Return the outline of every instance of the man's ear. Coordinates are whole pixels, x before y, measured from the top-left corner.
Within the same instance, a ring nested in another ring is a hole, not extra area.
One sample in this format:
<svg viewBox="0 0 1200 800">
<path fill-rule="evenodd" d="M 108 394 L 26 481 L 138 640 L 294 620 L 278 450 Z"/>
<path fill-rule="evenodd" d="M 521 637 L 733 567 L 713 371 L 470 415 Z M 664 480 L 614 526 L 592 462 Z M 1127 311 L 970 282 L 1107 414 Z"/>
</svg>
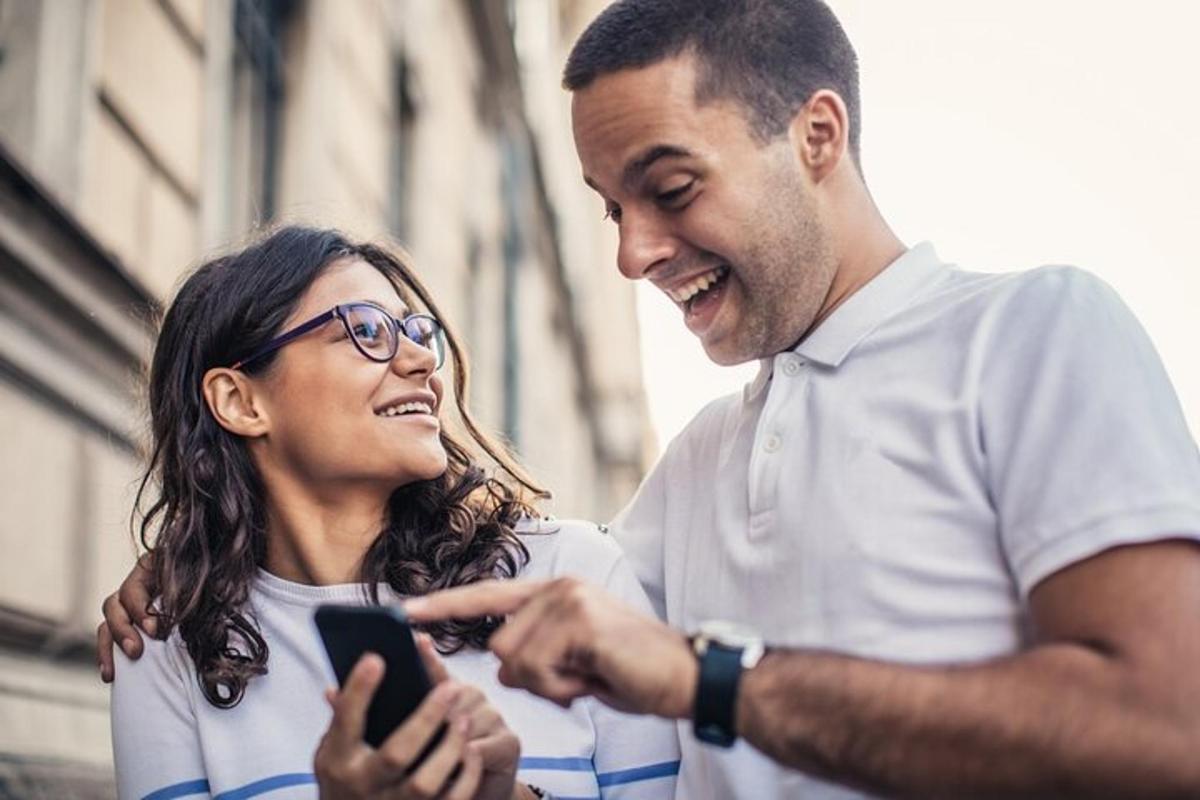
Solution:
<svg viewBox="0 0 1200 800">
<path fill-rule="evenodd" d="M 219 425 L 234 434 L 248 438 L 254 438 L 265 435 L 269 430 L 270 422 L 260 393 L 256 392 L 256 385 L 245 374 L 233 369 L 221 367 L 208 370 L 202 379 L 202 390 L 205 402 Z"/>
<path fill-rule="evenodd" d="M 848 111 L 842 98 L 833 90 L 824 89 L 816 91 L 793 118 L 789 126 L 789 138 L 800 162 L 806 168 L 814 183 L 819 183 L 829 175 L 848 157 L 850 132 Z"/>
</svg>

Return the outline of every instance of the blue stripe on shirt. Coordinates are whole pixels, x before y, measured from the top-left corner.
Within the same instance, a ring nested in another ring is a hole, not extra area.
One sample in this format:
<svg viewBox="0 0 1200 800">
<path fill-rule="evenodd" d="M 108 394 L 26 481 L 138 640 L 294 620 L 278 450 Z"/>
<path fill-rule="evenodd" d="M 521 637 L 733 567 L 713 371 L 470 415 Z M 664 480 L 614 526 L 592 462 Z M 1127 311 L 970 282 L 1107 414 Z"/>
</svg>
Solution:
<svg viewBox="0 0 1200 800">
<path fill-rule="evenodd" d="M 291 773 L 272 776 L 217 795 L 212 800 L 245 800 L 277 789 L 295 786 L 313 784 L 317 782 L 314 773 Z"/>
<path fill-rule="evenodd" d="M 288 773 L 269 777 L 216 795 L 213 800 L 245 800 L 282 788 L 317 783 L 313 773 Z M 605 773 L 596 776 L 600 788 L 677 775 L 680 761 L 671 761 Z M 520 769 L 577 772 L 593 772 L 594 766 L 590 759 L 579 757 L 523 757 L 520 761 Z M 200 779 L 180 783 L 165 787 L 144 796 L 142 800 L 173 800 L 191 795 L 207 793 L 211 789 L 207 780 Z"/>
<path fill-rule="evenodd" d="M 143 796 L 142 800 L 173 800 L 195 794 L 208 794 L 210 786 L 206 779 L 198 779 L 168 786 L 157 790 Z"/>
<path fill-rule="evenodd" d="M 597 779 L 600 788 L 665 777 L 677 776 L 680 766 L 680 761 L 665 762 L 610 772 L 598 774 Z"/>
</svg>

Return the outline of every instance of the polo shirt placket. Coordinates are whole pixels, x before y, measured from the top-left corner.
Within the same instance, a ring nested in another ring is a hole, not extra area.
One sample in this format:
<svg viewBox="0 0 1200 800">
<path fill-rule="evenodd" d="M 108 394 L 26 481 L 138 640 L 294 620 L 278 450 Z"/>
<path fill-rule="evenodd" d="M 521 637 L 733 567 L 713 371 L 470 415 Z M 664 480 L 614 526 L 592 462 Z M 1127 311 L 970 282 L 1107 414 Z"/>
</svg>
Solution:
<svg viewBox="0 0 1200 800">
<path fill-rule="evenodd" d="M 778 532 L 776 522 L 780 493 L 786 490 L 784 479 L 785 456 L 792 439 L 801 435 L 801 425 L 795 409 L 802 401 L 808 378 L 804 360 L 795 354 L 788 352 L 776 356 L 768 386 L 766 402 L 756 428 L 748 477 L 750 514 L 747 536 L 751 543 L 761 541 Z"/>
</svg>

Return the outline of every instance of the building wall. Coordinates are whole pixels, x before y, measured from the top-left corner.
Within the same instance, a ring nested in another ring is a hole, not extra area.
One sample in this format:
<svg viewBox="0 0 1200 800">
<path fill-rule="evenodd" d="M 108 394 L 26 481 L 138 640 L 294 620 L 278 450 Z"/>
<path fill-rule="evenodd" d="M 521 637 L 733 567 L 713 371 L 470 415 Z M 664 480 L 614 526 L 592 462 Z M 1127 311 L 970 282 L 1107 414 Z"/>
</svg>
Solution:
<svg viewBox="0 0 1200 800">
<path fill-rule="evenodd" d="M 0 797 L 111 797 L 106 688 L 97 680 L 90 650 L 102 598 L 118 584 L 136 556 L 128 523 L 145 424 L 139 381 L 153 342 L 153 318 L 188 268 L 272 222 L 299 221 L 343 227 L 354 235 L 402 243 L 467 347 L 474 366 L 470 405 L 556 494 L 549 508 L 557 514 L 605 519 L 631 494 L 653 448 L 641 384 L 633 294 L 616 275 L 613 236 L 600 222 L 599 204 L 579 182 L 558 71 L 572 34 L 603 3 L 542 0 L 509 3 L 497 0 L 0 0 L 0 504 Z"/>
</svg>

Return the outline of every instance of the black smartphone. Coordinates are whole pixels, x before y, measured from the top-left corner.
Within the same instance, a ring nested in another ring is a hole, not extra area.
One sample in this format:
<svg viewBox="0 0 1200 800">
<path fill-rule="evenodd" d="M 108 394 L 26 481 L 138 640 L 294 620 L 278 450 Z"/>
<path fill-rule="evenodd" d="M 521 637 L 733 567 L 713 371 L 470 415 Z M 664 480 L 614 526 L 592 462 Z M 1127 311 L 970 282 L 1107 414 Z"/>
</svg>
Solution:
<svg viewBox="0 0 1200 800">
<path fill-rule="evenodd" d="M 320 605 L 314 613 L 314 619 L 339 684 L 343 686 L 354 666 L 366 652 L 375 652 L 383 658 L 386 668 L 383 680 L 376 690 L 368 710 L 364 739 L 373 747 L 378 747 L 420 704 L 431 689 L 431 683 L 416 646 L 415 640 L 405 614 L 400 608 L 384 606 L 352 606 Z M 430 750 L 442 736 L 440 731 L 431 741 L 426 749 Z"/>
</svg>

